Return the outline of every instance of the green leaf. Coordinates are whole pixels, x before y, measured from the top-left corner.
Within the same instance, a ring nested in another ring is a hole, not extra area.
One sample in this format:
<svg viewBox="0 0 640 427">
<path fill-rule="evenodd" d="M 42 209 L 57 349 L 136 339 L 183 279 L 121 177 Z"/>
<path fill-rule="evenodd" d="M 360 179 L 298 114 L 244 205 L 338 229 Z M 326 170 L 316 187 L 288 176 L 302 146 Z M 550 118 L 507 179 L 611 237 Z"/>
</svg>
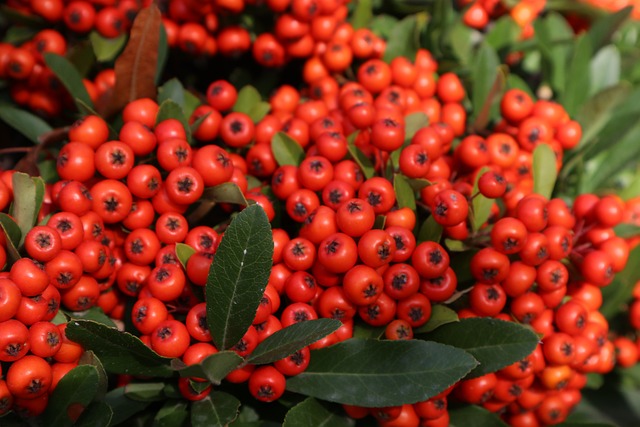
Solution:
<svg viewBox="0 0 640 427">
<path fill-rule="evenodd" d="M 375 339 L 379 339 L 384 336 L 385 330 L 385 326 L 374 326 L 370 325 L 365 322 L 355 322 L 353 330 L 353 337 L 366 339 L 370 338 Z"/>
<path fill-rule="evenodd" d="M 596 94 L 602 90 L 616 85 L 620 82 L 621 68 L 621 54 L 617 47 L 613 45 L 608 45 L 599 50 L 593 57 L 590 62 L 590 71 L 589 95 Z"/>
<path fill-rule="evenodd" d="M 350 135 L 348 145 L 348 150 L 350 154 L 354 161 L 358 164 L 364 175 L 367 180 L 375 175 L 375 170 L 373 165 L 370 159 L 353 143 L 352 137 Z M 356 132 L 352 133 L 354 139 L 356 134 Z"/>
<path fill-rule="evenodd" d="M 377 35 L 386 39 L 390 37 L 392 29 L 396 26 L 399 21 L 398 18 L 394 17 L 394 16 L 382 13 L 383 14 L 377 14 L 373 19 L 369 28 Z"/>
<path fill-rule="evenodd" d="M 450 420 L 451 427 L 483 427 L 487 426 L 498 427 L 507 427 L 507 424 L 495 413 L 490 412 L 482 407 L 474 405 L 466 405 L 449 410 Z"/>
<path fill-rule="evenodd" d="M 606 147 L 599 156 L 592 159 L 587 163 L 585 172 L 582 177 L 580 192 L 592 192 L 599 189 L 618 173 L 628 166 L 636 162 L 637 157 L 640 153 L 640 145 L 636 143 L 640 137 L 640 125 L 634 118 L 634 122 L 627 123 L 628 129 L 624 129 L 624 123 L 622 124 L 623 130 L 622 135 L 615 139 L 610 135 L 602 136 L 602 146 Z M 619 133 L 613 128 L 614 135 Z M 625 115 L 628 120 L 631 117 Z M 607 140 L 609 143 L 608 147 L 606 144 Z"/>
<path fill-rule="evenodd" d="M 614 228 L 615 235 L 624 238 L 628 238 L 640 235 L 640 226 L 634 224 L 626 223 L 622 223 L 615 227 Z"/>
<path fill-rule="evenodd" d="M 454 54 L 461 64 L 468 66 L 472 63 L 474 47 L 473 44 L 473 36 L 478 33 L 467 26 L 460 20 L 456 20 L 456 21 L 448 32 L 449 36 L 449 43 Z"/>
<path fill-rule="evenodd" d="M 171 100 L 180 106 L 184 112 L 185 100 L 185 90 L 181 82 L 176 78 L 172 78 L 166 82 L 158 88 L 158 99 L 157 101 L 160 105 L 167 100 Z M 183 111 L 183 115 L 186 115 Z"/>
<path fill-rule="evenodd" d="M 202 198 L 203 199 L 211 200 L 218 203 L 228 203 L 246 206 L 249 204 L 244 195 L 236 183 L 228 182 L 211 187 L 205 188 Z"/>
<path fill-rule="evenodd" d="M 557 177 L 556 158 L 555 154 L 549 145 L 544 143 L 538 145 L 534 150 L 532 163 L 533 175 L 534 193 L 541 195 L 549 199 L 551 198 Z"/>
<path fill-rule="evenodd" d="M 90 403 L 88 407 L 84 410 L 74 425 L 74 427 L 108 427 L 111 423 L 114 414 L 112 408 L 107 404 L 101 401 Z"/>
<path fill-rule="evenodd" d="M 589 90 L 584 89 L 589 87 L 591 78 L 589 65 L 592 57 L 592 49 L 590 39 L 585 35 L 579 36 L 573 50 L 568 69 L 568 76 L 564 90 L 560 99 L 562 104 L 569 115 L 574 116 L 588 98 L 589 94 Z"/>
<path fill-rule="evenodd" d="M 179 359 L 173 359 L 171 363 L 172 369 L 178 371 L 181 377 L 188 377 L 205 378 L 214 384 L 218 384 L 232 371 L 240 366 L 240 364 L 245 360 L 236 353 L 232 351 L 221 351 L 205 358 L 198 364 L 187 366 Z"/>
<path fill-rule="evenodd" d="M 183 243 L 177 243 L 175 249 L 176 255 L 182 266 L 186 269 L 187 261 L 196 251 L 195 249 L 188 245 Z"/>
<path fill-rule="evenodd" d="M 471 115 L 470 122 L 475 123 L 476 119 L 483 118 L 474 125 L 475 130 L 484 129 L 491 116 L 492 118 L 491 110 L 497 111 L 493 106 L 504 86 L 504 77 L 500 69 L 500 60 L 495 50 L 487 43 L 482 43 L 475 56 L 472 71 L 471 70 L 473 84 L 471 94 L 471 100 L 473 112 Z M 502 82 L 502 84 L 496 85 L 496 82 Z"/>
<path fill-rule="evenodd" d="M 311 397 L 299 403 L 288 411 L 284 420 L 283 427 L 316 427 L 320 426 L 343 427 L 355 426 L 354 420 L 338 412 L 337 408 L 331 407 L 326 403 L 321 402 Z"/>
<path fill-rule="evenodd" d="M 289 165 L 298 166 L 305 157 L 305 152 L 301 145 L 284 132 L 278 132 L 272 139 L 271 145 L 272 151 L 277 162 L 280 166 Z"/>
<path fill-rule="evenodd" d="M 427 323 L 418 328 L 414 329 L 414 334 L 418 334 L 427 333 L 432 331 L 443 325 L 450 323 L 459 321 L 456 311 L 442 304 L 433 304 L 431 315 Z"/>
<path fill-rule="evenodd" d="M 35 144 L 40 144 L 39 136 L 43 134 L 51 131 L 52 129 L 48 123 L 39 117 L 29 112 L 5 103 L 0 103 L 0 120 L 6 123 Z"/>
<path fill-rule="evenodd" d="M 70 414 L 78 416 L 92 401 L 98 390 L 98 371 L 95 366 L 87 365 L 79 365 L 63 376 L 50 397 L 49 402 L 43 416 L 43 418 L 47 426 L 73 426 L 76 419 L 70 418 Z"/>
<path fill-rule="evenodd" d="M 429 216 L 422 224 L 419 230 L 417 238 L 418 243 L 429 241 L 439 242 L 442 236 L 443 228 L 440 224 L 436 222 L 434 216 Z"/>
<path fill-rule="evenodd" d="M 225 232 L 216 253 L 216 257 L 209 271 L 206 288 L 207 316 L 208 325 L 214 342 L 219 349 L 227 349 L 233 346 L 243 337 L 253 320 L 268 281 L 272 263 L 273 245 L 271 228 L 264 210 L 258 205 L 250 205 L 235 217 Z"/>
<path fill-rule="evenodd" d="M 258 90 L 254 86 L 250 85 L 244 85 L 238 92 L 236 101 L 233 106 L 232 111 L 236 112 L 240 112 L 248 114 L 252 107 L 257 103 L 262 101 L 262 97 Z"/>
<path fill-rule="evenodd" d="M 631 86 L 626 82 L 621 82 L 620 84 L 606 89 L 599 92 L 587 100 L 578 113 L 576 119 L 581 125 L 583 133 L 581 142 L 579 148 L 584 149 L 587 144 L 609 123 L 611 118 L 615 113 L 616 107 L 626 100 L 629 96 L 631 92 Z"/>
<path fill-rule="evenodd" d="M 233 396 L 223 392 L 213 392 L 202 400 L 193 402 L 191 408 L 191 425 L 194 427 L 210 427 L 217 426 L 224 427 L 230 423 L 237 417 L 240 406 L 240 401 Z"/>
<path fill-rule="evenodd" d="M 398 206 L 400 208 L 408 207 L 414 211 L 416 210 L 416 204 L 414 191 L 405 176 L 401 174 L 394 174 L 393 184 L 395 193 Z"/>
<path fill-rule="evenodd" d="M 127 40 L 127 35 L 124 33 L 114 38 L 107 38 L 102 36 L 96 31 L 92 31 L 89 36 L 89 39 L 93 48 L 94 55 L 99 62 L 106 62 L 114 60 L 118 54 L 123 48 Z"/>
<path fill-rule="evenodd" d="M 108 386 L 108 380 L 106 372 L 102 364 L 92 351 L 85 351 L 82 355 L 78 361 L 79 365 L 89 365 L 95 367 L 97 371 L 98 376 L 97 387 L 97 392 L 94 400 L 98 401 L 103 399 L 107 392 Z"/>
<path fill-rule="evenodd" d="M 624 311 L 626 305 L 632 297 L 633 289 L 637 281 L 640 280 L 640 270 L 637 268 L 640 263 L 640 246 L 637 246 L 630 251 L 628 260 L 625 268 L 620 272 L 615 275 L 612 283 L 608 286 L 602 289 L 603 297 L 603 303 L 599 311 L 610 320 Z"/>
<path fill-rule="evenodd" d="M 351 24 L 354 29 L 368 28 L 370 24 L 374 17 L 373 10 L 372 0 L 357 0 L 355 3 L 355 8 L 351 16 L 350 21 Z"/>
<path fill-rule="evenodd" d="M 0 226 L 7 237 L 7 247 L 8 265 L 11 265 L 21 257 L 17 249 L 19 246 L 22 234 L 20 228 L 10 216 L 4 213 L 0 212 Z"/>
<path fill-rule="evenodd" d="M 160 25 L 157 51 L 158 51 L 156 67 L 154 77 L 154 81 L 157 85 L 162 77 L 165 66 L 169 55 L 169 51 L 168 38 L 164 25 Z"/>
<path fill-rule="evenodd" d="M 412 113 L 405 117 L 405 141 L 410 141 L 417 132 L 419 130 L 429 125 L 429 120 L 425 113 L 421 112 Z"/>
<path fill-rule="evenodd" d="M 167 400 L 155 415 L 153 422 L 154 427 L 171 427 L 182 426 L 189 417 L 188 406 L 187 402 L 185 401 Z"/>
<path fill-rule="evenodd" d="M 172 372 L 169 366 L 169 359 L 160 356 L 148 347 L 138 338 L 127 332 L 122 332 L 91 320 L 76 320 L 69 322 L 66 331 L 68 338 L 80 344 L 86 349 L 92 350 L 99 358 L 107 371 L 113 373 L 165 377 L 171 376 Z"/>
<path fill-rule="evenodd" d="M 519 40 L 522 31 L 518 24 L 513 19 L 510 15 L 506 15 L 495 20 L 493 28 L 492 27 L 486 35 L 485 41 L 494 49 L 498 50 L 509 47 L 514 44 Z"/>
<path fill-rule="evenodd" d="M 238 93 L 236 101 L 233 106 L 232 111 L 237 112 L 241 112 L 250 115 L 250 114 L 255 106 L 256 105 L 262 102 L 262 98 L 260 94 L 256 88 L 250 85 L 246 85 Z"/>
<path fill-rule="evenodd" d="M 399 56 L 405 56 L 410 58 L 414 58 L 419 46 L 419 32 L 417 23 L 419 14 L 413 14 L 405 17 L 392 27 L 387 43 L 384 55 L 384 61 L 389 62 Z"/>
<path fill-rule="evenodd" d="M 163 382 L 149 382 L 145 383 L 133 383 L 127 384 L 124 388 L 124 396 L 133 400 L 149 402 L 164 400 L 166 396 L 164 395 L 165 383 Z"/>
<path fill-rule="evenodd" d="M 94 306 L 89 309 L 82 312 L 77 312 L 69 313 L 69 317 L 72 319 L 78 319 L 95 321 L 96 322 L 112 328 L 116 326 L 112 319 L 106 315 L 102 309 L 98 306 Z"/>
<path fill-rule="evenodd" d="M 539 341 L 538 337 L 531 329 L 513 322 L 509 322 L 490 318 L 473 318 L 469 319 L 462 319 L 458 322 L 443 325 L 427 335 L 428 339 L 444 344 L 450 345 L 466 351 L 480 363 L 469 375 L 475 377 L 490 373 L 523 359 L 534 350 Z"/>
<path fill-rule="evenodd" d="M 420 179 L 409 179 L 407 180 L 412 189 L 417 192 L 426 187 L 432 184 L 431 183 L 431 182 L 425 179 L 418 178 Z"/>
<path fill-rule="evenodd" d="M 15 220 L 21 231 L 21 244 L 29 230 L 35 225 L 37 218 L 44 196 L 44 181 L 38 177 L 31 177 L 25 173 L 15 172 L 12 177 L 14 193 L 14 200 L 12 206 L 11 213 Z"/>
<path fill-rule="evenodd" d="M 483 167 L 477 174 L 472 193 L 474 195 L 471 204 L 469 212 L 471 227 L 473 231 L 479 230 L 488 220 L 491 214 L 491 209 L 494 203 L 494 200 L 487 198 L 479 192 L 478 181 L 483 174 L 489 171 L 489 167 Z M 554 157 L 554 168 L 555 166 L 555 155 Z"/>
<path fill-rule="evenodd" d="M 191 143 L 191 128 L 181 106 L 177 103 L 170 99 L 168 99 L 163 102 L 160 105 L 156 120 L 156 124 L 168 119 L 175 119 L 179 121 L 182 125 L 185 131 L 188 143 Z"/>
<path fill-rule="evenodd" d="M 85 104 L 94 109 L 94 105 L 82 81 L 82 77 L 76 68 L 65 58 L 59 55 L 50 52 L 44 54 L 44 58 L 47 65 L 54 73 L 67 90 L 70 95 L 73 99 L 79 99 Z M 81 110 L 81 106 L 77 105 L 77 109 Z"/>
<path fill-rule="evenodd" d="M 436 343 L 417 340 L 405 341 L 386 341 L 357 339 L 353 338 L 336 344 L 332 346 L 312 351 L 310 363 L 306 371 L 287 380 L 287 390 L 332 402 L 370 407 L 379 407 L 413 403 L 432 397 L 458 381 L 478 364 L 466 351 Z"/>
<path fill-rule="evenodd" d="M 124 393 L 125 387 L 119 387 L 112 390 L 105 396 L 105 402 L 113 411 L 113 417 L 110 425 L 114 426 L 133 418 L 134 415 L 146 409 L 150 402 L 137 401 L 126 397 Z"/>
<path fill-rule="evenodd" d="M 266 364 L 274 362 L 290 355 L 301 349 L 334 332 L 341 326 L 341 322 L 334 319 L 317 319 L 303 322 L 295 323 L 274 333 L 261 342 L 247 359 L 247 362 L 253 364 Z"/>
<path fill-rule="evenodd" d="M 531 88 L 522 78 L 515 74 L 511 73 L 507 76 L 506 85 L 507 89 L 519 89 L 525 91 L 530 97 L 534 98 L 535 96 Z"/>
<path fill-rule="evenodd" d="M 610 42 L 614 34 L 628 18 L 633 10 L 633 6 L 628 6 L 613 13 L 608 14 L 594 22 L 589 29 L 587 34 L 593 47 L 594 51 L 596 51 Z"/>
</svg>

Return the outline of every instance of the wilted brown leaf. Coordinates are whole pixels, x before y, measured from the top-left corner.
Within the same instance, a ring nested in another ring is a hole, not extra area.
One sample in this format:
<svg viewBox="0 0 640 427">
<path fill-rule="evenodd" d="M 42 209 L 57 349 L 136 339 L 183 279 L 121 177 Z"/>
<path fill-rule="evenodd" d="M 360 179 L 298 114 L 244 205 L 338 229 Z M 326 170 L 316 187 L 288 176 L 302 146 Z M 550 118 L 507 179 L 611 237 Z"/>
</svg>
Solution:
<svg viewBox="0 0 640 427">
<path fill-rule="evenodd" d="M 160 35 L 161 13 L 156 5 L 153 3 L 138 14 L 134 22 L 127 45 L 115 63 L 116 85 L 108 110 L 109 115 L 116 113 L 128 103 L 134 100 L 147 97 L 155 100 L 157 93 L 155 82 L 155 77 L 158 58 L 158 50 Z"/>
</svg>

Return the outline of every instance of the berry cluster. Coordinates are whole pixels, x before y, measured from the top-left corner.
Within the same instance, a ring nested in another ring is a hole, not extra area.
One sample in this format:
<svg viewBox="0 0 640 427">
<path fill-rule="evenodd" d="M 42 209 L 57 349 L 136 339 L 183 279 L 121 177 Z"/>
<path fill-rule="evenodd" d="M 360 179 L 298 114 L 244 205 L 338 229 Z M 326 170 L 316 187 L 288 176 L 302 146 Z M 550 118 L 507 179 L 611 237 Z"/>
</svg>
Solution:
<svg viewBox="0 0 640 427">
<path fill-rule="evenodd" d="M 534 32 L 533 23 L 537 16 L 542 13 L 546 5 L 546 0 L 526 0 L 509 3 L 499 0 L 458 0 L 457 3 L 460 7 L 466 8 L 463 14 L 463 22 L 468 26 L 475 29 L 482 30 L 488 25 L 491 19 L 495 19 L 505 14 L 509 14 L 522 30 L 522 37 L 526 38 L 532 36 Z"/>
</svg>

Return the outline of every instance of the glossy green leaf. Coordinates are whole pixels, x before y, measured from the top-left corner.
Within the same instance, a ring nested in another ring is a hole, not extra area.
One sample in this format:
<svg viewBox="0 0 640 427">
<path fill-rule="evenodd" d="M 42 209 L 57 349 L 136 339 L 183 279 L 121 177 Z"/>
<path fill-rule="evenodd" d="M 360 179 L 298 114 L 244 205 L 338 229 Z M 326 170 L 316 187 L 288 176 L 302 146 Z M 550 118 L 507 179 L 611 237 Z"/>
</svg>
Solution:
<svg viewBox="0 0 640 427">
<path fill-rule="evenodd" d="M 98 377 L 97 386 L 97 390 L 96 395 L 94 400 L 102 400 L 106 394 L 108 389 L 108 380 L 106 372 L 102 364 L 93 352 L 89 350 L 84 352 L 80 358 L 78 362 L 79 365 L 88 365 L 92 366 L 96 368 Z"/>
<path fill-rule="evenodd" d="M 354 29 L 368 28 L 374 16 L 373 11 L 373 7 L 372 0 L 357 0 L 355 3 L 355 7 L 350 19 L 350 23 Z"/>
<path fill-rule="evenodd" d="M 228 349 L 237 343 L 245 333 L 253 320 L 269 278 L 272 263 L 273 245 L 271 228 L 264 210 L 258 205 L 250 205 L 237 215 L 226 230 L 217 250 L 215 259 L 209 271 L 206 288 L 207 320 L 214 342 L 219 349 Z"/>
<path fill-rule="evenodd" d="M 556 158 L 552 148 L 547 144 L 539 144 L 534 150 L 532 163 L 533 175 L 534 193 L 541 195 L 548 199 L 551 198 L 557 177 Z"/>
<path fill-rule="evenodd" d="M 68 338 L 82 345 L 85 349 L 92 350 L 99 358 L 108 372 L 113 373 L 165 377 L 171 376 L 172 372 L 169 366 L 169 359 L 160 356 L 148 347 L 138 338 L 127 332 L 122 332 L 91 320 L 74 320 L 67 325 L 66 333 Z"/>
<path fill-rule="evenodd" d="M 206 188 L 202 197 L 204 199 L 212 200 L 219 203 L 228 203 L 246 206 L 249 204 L 244 195 L 236 183 L 228 182 L 212 187 Z"/>
<path fill-rule="evenodd" d="M 375 15 L 371 23 L 369 28 L 377 35 L 386 39 L 390 37 L 392 29 L 396 26 L 399 20 L 394 16 L 382 13 Z"/>
<path fill-rule="evenodd" d="M 158 98 L 157 102 L 161 105 L 167 100 L 171 100 L 177 104 L 184 110 L 185 102 L 185 91 L 184 87 L 180 81 L 176 78 L 172 78 L 166 82 L 158 88 Z"/>
<path fill-rule="evenodd" d="M 8 215 L 0 211 L 0 227 L 7 237 L 7 259 L 10 266 L 21 257 L 17 249 L 20 243 L 22 233 L 19 227 L 13 219 Z"/>
<path fill-rule="evenodd" d="M 614 226 L 614 231 L 617 236 L 625 238 L 628 238 L 640 235 L 640 226 L 633 224 L 626 223 L 622 223 L 615 227 Z"/>
<path fill-rule="evenodd" d="M 22 238 L 20 244 L 29 230 L 35 225 L 37 218 L 44 196 L 44 183 L 40 177 L 31 177 L 24 173 L 18 172 L 13 174 L 12 181 L 13 181 L 14 197 L 11 213 L 20 229 Z"/>
<path fill-rule="evenodd" d="M 238 92 L 236 101 L 232 109 L 235 112 L 241 112 L 249 115 L 255 105 L 262 102 L 262 98 L 260 94 L 256 88 L 250 85 L 242 87 Z"/>
<path fill-rule="evenodd" d="M 590 27 L 587 34 L 595 52 L 610 42 L 614 34 L 629 17 L 633 9 L 632 5 L 609 14 L 595 21 Z"/>
<path fill-rule="evenodd" d="M 489 168 L 483 167 L 477 174 L 472 193 L 474 195 L 469 212 L 470 222 L 472 230 L 477 231 L 487 222 L 491 214 L 491 209 L 494 203 L 494 201 L 479 193 L 478 183 L 479 179 L 485 172 L 489 171 Z"/>
<path fill-rule="evenodd" d="M 165 66 L 168 59 L 169 53 L 168 37 L 164 25 L 160 25 L 159 32 L 158 44 L 157 49 L 158 54 L 157 57 L 157 62 L 154 77 L 154 81 L 157 85 L 159 83 L 162 77 Z"/>
<path fill-rule="evenodd" d="M 117 425 L 130 419 L 135 415 L 143 411 L 149 406 L 150 402 L 137 401 L 126 397 L 124 393 L 125 387 L 118 387 L 108 392 L 103 401 L 113 410 L 113 417 L 111 421 L 111 425 Z"/>
<path fill-rule="evenodd" d="M 385 62 L 389 62 L 393 59 L 399 56 L 405 56 L 413 59 L 419 47 L 418 20 L 419 14 L 407 16 L 401 20 L 390 29 L 390 33 L 385 51 L 384 58 Z"/>
<path fill-rule="evenodd" d="M 95 107 L 82 81 L 82 77 L 76 68 L 67 59 L 62 56 L 50 52 L 44 54 L 44 58 L 47 65 L 60 81 L 73 99 L 79 99 L 85 104 L 93 108 Z M 77 105 L 77 107 L 80 111 L 81 106 Z"/>
<path fill-rule="evenodd" d="M 244 360 L 233 351 L 222 351 L 206 358 L 202 363 L 204 373 L 206 378 L 213 383 L 216 384 L 220 383 L 228 373 L 239 367 Z"/>
<path fill-rule="evenodd" d="M 92 31 L 89 36 L 89 39 L 91 43 L 95 57 L 100 62 L 106 62 L 114 60 L 118 54 L 124 47 L 128 38 L 124 33 L 114 38 L 107 38 L 102 36 L 96 31 Z"/>
<path fill-rule="evenodd" d="M 418 233 L 417 238 L 418 243 L 429 241 L 439 242 L 441 239 L 443 231 L 443 226 L 436 222 L 434 216 L 429 216 L 421 225 Z"/>
<path fill-rule="evenodd" d="M 449 410 L 450 422 L 451 427 L 484 427 L 488 426 L 497 427 L 507 427 L 507 424 L 495 413 L 489 411 L 479 406 L 473 405 L 467 405 L 455 408 Z"/>
<path fill-rule="evenodd" d="M 475 30 L 472 29 L 464 24 L 461 20 L 457 20 L 451 27 L 449 31 L 450 36 L 449 41 L 454 54 L 460 62 L 466 66 L 471 64 L 473 59 L 474 45 L 473 41 Z"/>
<path fill-rule="evenodd" d="M 187 261 L 196 251 L 195 249 L 188 245 L 183 243 L 177 243 L 175 249 L 176 255 L 182 266 L 186 269 Z"/>
<path fill-rule="evenodd" d="M 495 20 L 493 27 L 489 29 L 485 39 L 486 41 L 493 49 L 498 50 L 509 47 L 514 44 L 520 39 L 522 30 L 510 15 L 507 14 Z"/>
<path fill-rule="evenodd" d="M 223 427 L 229 424 L 237 417 L 240 406 L 240 401 L 233 396 L 223 392 L 213 392 L 202 400 L 194 402 L 191 407 L 191 425 L 194 427 Z"/>
<path fill-rule="evenodd" d="M 185 131 L 188 142 L 191 142 L 191 128 L 186 117 L 182 108 L 178 103 L 170 99 L 168 99 L 161 103 L 156 117 L 156 122 L 157 124 L 165 120 L 170 119 L 175 119 L 179 121 L 182 125 Z"/>
<path fill-rule="evenodd" d="M 613 319 L 617 315 L 625 310 L 626 305 L 632 298 L 633 291 L 635 284 L 640 278 L 640 271 L 637 266 L 640 265 L 640 246 L 637 246 L 630 251 L 628 260 L 625 268 L 620 272 L 616 274 L 611 284 L 602 289 L 603 297 L 603 303 L 599 311 L 609 319 Z"/>
<path fill-rule="evenodd" d="M 385 326 L 374 326 L 362 321 L 354 323 L 353 333 L 353 337 L 356 338 L 368 339 L 370 338 L 375 339 L 379 339 L 383 337 L 385 332 Z"/>
<path fill-rule="evenodd" d="M 523 359 L 534 350 L 539 341 L 539 337 L 529 328 L 519 324 L 490 318 L 470 318 L 443 325 L 427 335 L 427 339 L 449 345 L 465 350 L 480 363 L 471 373 L 470 377 L 476 377 L 499 370 L 504 367 Z"/>
<path fill-rule="evenodd" d="M 614 177 L 628 166 L 633 165 L 640 154 L 640 144 L 636 144 L 640 137 L 640 123 L 636 121 L 627 124 L 628 128 L 623 130 L 622 135 L 615 139 L 611 137 L 620 134 L 613 128 L 613 134 L 602 135 L 602 145 L 607 147 L 601 151 L 599 156 L 592 159 L 586 164 L 586 171 L 582 176 L 579 192 L 593 192 L 603 187 Z M 606 146 L 605 141 L 610 143 Z"/>
<path fill-rule="evenodd" d="M 608 45 L 599 50 L 593 57 L 590 62 L 590 72 L 589 95 L 595 94 L 606 88 L 612 87 L 620 82 L 621 70 L 621 54 L 617 47 L 613 45 Z"/>
<path fill-rule="evenodd" d="M 316 427 L 320 426 L 343 427 L 355 426 L 355 421 L 342 413 L 340 408 L 334 406 L 310 397 L 299 403 L 288 411 L 284 420 L 283 427 Z"/>
<path fill-rule="evenodd" d="M 280 166 L 289 165 L 297 166 L 301 163 L 305 156 L 304 150 L 300 144 L 284 132 L 278 132 L 272 139 L 271 145 L 272 151 L 277 162 Z"/>
<path fill-rule="evenodd" d="M 479 116 L 482 110 L 486 110 L 487 118 L 483 121 L 487 122 L 490 116 L 489 111 L 494 101 L 498 100 L 499 89 L 495 89 L 496 80 L 503 78 L 499 69 L 500 61 L 496 51 L 487 43 L 482 43 L 479 48 L 475 56 L 472 72 L 472 80 L 473 84 L 471 92 L 471 99 L 473 111 L 469 121 L 474 122 Z M 478 124 L 479 128 L 484 128 L 485 124 Z"/>
<path fill-rule="evenodd" d="M 149 402 L 164 400 L 165 398 L 164 392 L 165 384 L 164 382 L 146 382 L 144 383 L 133 383 L 127 384 L 124 388 L 124 395 L 128 398 L 133 400 Z"/>
<path fill-rule="evenodd" d="M 106 427 L 110 426 L 114 414 L 112 408 L 107 404 L 101 401 L 97 401 L 89 404 L 75 423 L 73 427 Z"/>
<path fill-rule="evenodd" d="M 419 130 L 429 125 L 429 120 L 425 113 L 421 112 L 412 113 L 405 117 L 405 141 L 410 141 L 417 132 Z"/>
<path fill-rule="evenodd" d="M 334 332 L 341 326 L 341 322 L 334 319 L 316 319 L 303 322 L 295 323 L 274 333 L 261 342 L 247 359 L 247 362 L 253 364 L 266 364 L 274 362 L 290 355 L 301 349 Z"/>
<path fill-rule="evenodd" d="M 456 311 L 442 304 L 432 304 L 432 310 L 431 315 L 427 323 L 418 328 L 414 329 L 414 333 L 417 334 L 427 333 L 432 331 L 443 325 L 450 323 L 459 321 Z"/>
<path fill-rule="evenodd" d="M 287 390 L 332 402 L 371 407 L 391 406 L 421 401 L 437 394 L 466 375 L 477 363 L 473 357 L 464 351 L 453 347 L 419 340 L 403 341 L 389 341 L 350 339 L 326 348 L 312 351 L 311 361 L 306 371 L 287 380 Z"/>
<path fill-rule="evenodd" d="M 6 123 L 35 144 L 39 144 L 40 142 L 39 137 L 43 134 L 51 131 L 52 129 L 48 123 L 39 117 L 25 110 L 19 109 L 7 103 L 0 103 L 0 120 Z"/>
<path fill-rule="evenodd" d="M 372 162 L 352 141 L 353 138 L 355 138 L 355 133 L 349 137 L 348 150 L 350 155 L 354 161 L 358 164 L 364 175 L 367 180 L 375 175 L 375 170 Z"/>
<path fill-rule="evenodd" d="M 51 395 L 45 411 L 43 415 L 43 419 L 47 426 L 55 427 L 64 426 L 73 426 L 75 419 L 70 418 L 69 414 L 78 414 L 91 403 L 98 390 L 98 372 L 96 366 L 86 365 L 79 365 L 66 374 L 62 378 Z"/>
<path fill-rule="evenodd" d="M 399 208 L 407 207 L 415 211 L 416 209 L 416 203 L 414 191 L 408 182 L 407 178 L 401 174 L 395 174 L 393 181 L 394 190 L 396 195 L 396 200 Z"/>
<path fill-rule="evenodd" d="M 94 306 L 87 310 L 80 312 L 68 312 L 69 318 L 72 319 L 79 320 L 77 319 L 94 321 L 96 322 L 112 328 L 116 326 L 112 319 L 104 313 L 104 311 L 99 306 Z"/>
<path fill-rule="evenodd" d="M 187 366 L 179 359 L 173 359 L 171 362 L 171 368 L 179 372 L 180 376 L 185 377 L 207 378 L 212 384 L 219 384 L 227 374 L 237 368 L 243 363 L 244 359 L 232 351 L 221 351 L 205 358 L 198 364 Z"/>
<path fill-rule="evenodd" d="M 604 128 L 616 112 L 616 107 L 625 101 L 631 93 L 631 86 L 626 82 L 621 82 L 620 84 L 606 89 L 589 98 L 577 114 L 576 119 L 581 125 L 583 133 L 582 132 L 581 146 L 578 147 L 583 149 L 582 145 L 587 144 Z"/>
<path fill-rule="evenodd" d="M 417 192 L 426 187 L 432 184 L 431 183 L 431 182 L 425 179 L 418 178 L 420 179 L 407 179 L 407 181 L 413 190 Z"/>
<path fill-rule="evenodd" d="M 515 74 L 511 73 L 507 76 L 506 85 L 507 89 L 519 89 L 525 91 L 530 96 L 534 99 L 534 94 L 529 85 L 522 78 Z"/>
<path fill-rule="evenodd" d="M 155 416 L 153 422 L 154 427 L 178 427 L 183 425 L 189 418 L 188 403 L 185 401 L 167 400 L 164 404 L 158 411 Z"/>
<path fill-rule="evenodd" d="M 592 55 L 592 49 L 590 39 L 585 35 L 578 38 L 574 46 L 573 53 L 570 59 L 568 70 L 568 75 L 571 77 L 566 79 L 566 84 L 560 100 L 565 109 L 569 115 L 574 116 L 588 98 L 590 92 L 584 88 L 588 88 L 591 79 L 589 66 Z"/>
</svg>

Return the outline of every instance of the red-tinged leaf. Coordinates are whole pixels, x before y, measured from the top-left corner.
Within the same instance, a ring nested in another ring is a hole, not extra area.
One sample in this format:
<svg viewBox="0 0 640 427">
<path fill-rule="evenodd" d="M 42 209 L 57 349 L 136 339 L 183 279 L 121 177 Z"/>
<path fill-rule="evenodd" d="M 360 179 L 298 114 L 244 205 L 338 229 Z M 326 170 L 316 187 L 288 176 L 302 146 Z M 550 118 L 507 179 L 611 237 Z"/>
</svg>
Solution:
<svg viewBox="0 0 640 427">
<path fill-rule="evenodd" d="M 122 109 L 128 103 L 139 98 L 156 98 L 155 76 L 158 60 L 158 47 L 160 39 L 161 12 L 154 3 L 139 12 L 134 22 L 130 37 L 125 49 L 115 62 L 116 83 L 110 105 L 110 113 L 114 113 Z"/>
</svg>

